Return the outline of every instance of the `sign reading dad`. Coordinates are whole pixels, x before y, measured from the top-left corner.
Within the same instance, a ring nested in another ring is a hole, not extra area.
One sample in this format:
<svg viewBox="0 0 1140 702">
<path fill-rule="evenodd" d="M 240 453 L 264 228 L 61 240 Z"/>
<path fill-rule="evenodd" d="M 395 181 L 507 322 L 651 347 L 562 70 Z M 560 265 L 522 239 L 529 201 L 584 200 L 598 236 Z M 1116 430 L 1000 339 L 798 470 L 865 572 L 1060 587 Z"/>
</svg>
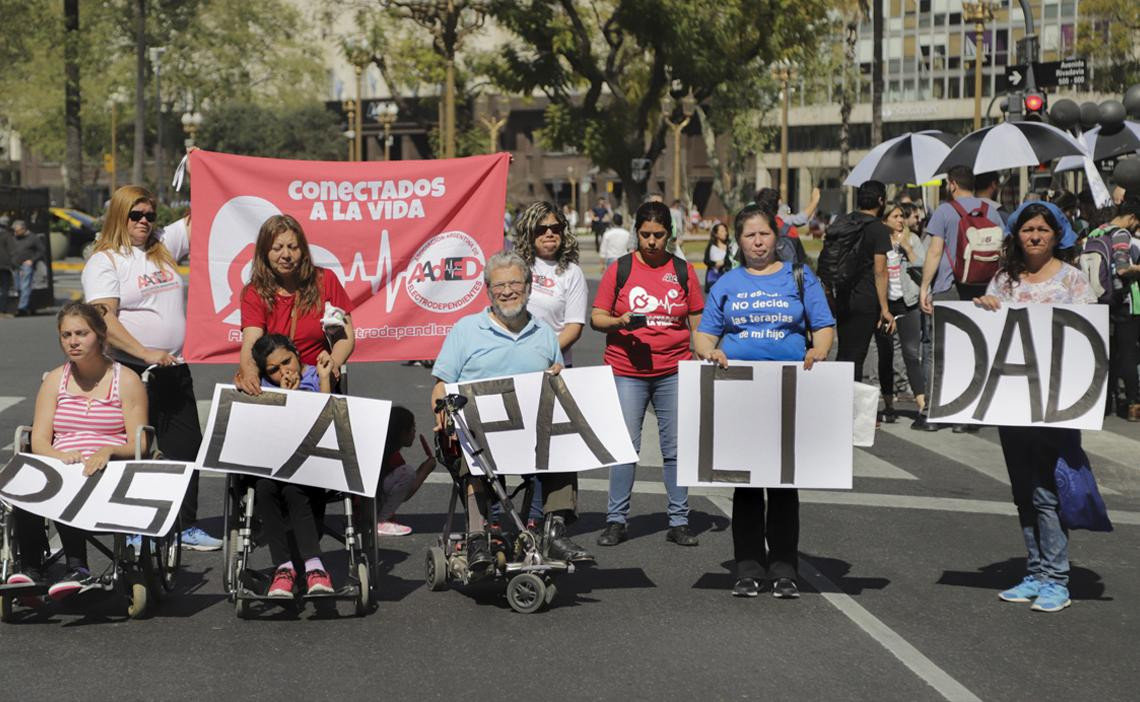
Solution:
<svg viewBox="0 0 1140 702">
<path fill-rule="evenodd" d="M 445 385 L 446 392 L 462 394 L 468 400 L 462 411 L 474 442 L 490 455 L 497 473 L 516 475 L 544 472 L 574 472 L 638 461 L 637 456 L 625 426 L 611 369 L 607 366 L 565 369 L 556 375 L 540 372 L 501 378 Z M 478 473 L 470 446 L 463 445 L 464 453 L 472 472 Z"/>
<path fill-rule="evenodd" d="M 188 463 L 161 461 L 110 461 L 103 470 L 85 478 L 81 465 L 65 464 L 55 459 L 20 452 L 0 470 L 0 500 L 22 510 L 87 531 L 110 532 L 163 536 L 169 531 L 177 516 L 194 466 Z"/>
<path fill-rule="evenodd" d="M 258 397 L 242 393 L 230 385 L 217 384 L 215 388 L 211 411 L 197 461 L 201 470 L 246 474 L 326 489 L 376 497 L 391 406 L 389 401 L 300 391 L 264 389 Z"/>
<path fill-rule="evenodd" d="M 969 302 L 944 302 L 935 305 L 933 383 L 928 417 L 934 422 L 1012 426 L 1051 426 L 1093 430 L 1101 430 L 1109 364 L 1108 351 L 1108 309 L 1103 305 L 1003 304 L 999 311 L 986 311 Z"/>
</svg>

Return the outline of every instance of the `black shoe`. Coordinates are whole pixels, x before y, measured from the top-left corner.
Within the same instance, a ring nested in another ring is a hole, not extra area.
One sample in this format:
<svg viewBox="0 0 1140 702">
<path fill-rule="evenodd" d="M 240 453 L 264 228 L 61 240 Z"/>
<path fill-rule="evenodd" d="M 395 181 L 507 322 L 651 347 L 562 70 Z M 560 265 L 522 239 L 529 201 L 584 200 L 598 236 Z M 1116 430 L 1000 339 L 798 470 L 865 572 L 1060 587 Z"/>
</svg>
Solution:
<svg viewBox="0 0 1140 702">
<path fill-rule="evenodd" d="M 779 578 L 772 583 L 772 593 L 773 597 L 781 599 L 792 599 L 799 598 L 799 592 L 798 587 L 794 579 L 785 577 Z"/>
<path fill-rule="evenodd" d="M 687 525 L 679 525 L 681 526 L 672 527 L 667 531 L 666 540 L 682 546 L 696 546 L 700 543 L 697 536 L 693 534 Z"/>
<path fill-rule="evenodd" d="M 616 545 L 628 539 L 627 528 L 625 523 L 607 522 L 605 529 L 598 537 L 596 541 L 598 545 L 607 547 Z"/>
<path fill-rule="evenodd" d="M 561 560 L 577 564 L 588 564 L 596 562 L 595 557 L 583 548 L 571 540 L 565 533 L 566 527 L 564 519 L 558 516 L 551 516 L 552 523 L 550 527 L 550 540 L 548 546 L 548 557 L 555 560 Z"/>
<path fill-rule="evenodd" d="M 31 316 L 30 310 L 26 309 L 21 309 L 17 311 L 15 317 L 26 317 Z"/>
<path fill-rule="evenodd" d="M 929 423 L 926 413 L 919 413 L 915 420 L 911 423 L 911 429 L 916 430 L 934 432 L 938 431 L 941 427 L 937 424 Z"/>
<path fill-rule="evenodd" d="M 880 415 L 880 422 L 887 424 L 894 424 L 897 420 L 897 414 L 893 407 L 886 407 Z"/>
<path fill-rule="evenodd" d="M 745 577 L 737 580 L 732 590 L 732 595 L 736 597 L 757 597 L 760 590 L 760 586 L 757 580 L 749 577 Z"/>
<path fill-rule="evenodd" d="M 484 575 L 494 561 L 493 557 L 489 550 L 487 536 L 485 532 L 468 533 L 466 549 L 468 570 L 474 578 Z"/>
<path fill-rule="evenodd" d="M 952 429 L 953 433 L 960 434 L 968 433 L 972 434 L 978 432 L 980 428 L 978 425 L 966 424 L 957 424 Z"/>
</svg>

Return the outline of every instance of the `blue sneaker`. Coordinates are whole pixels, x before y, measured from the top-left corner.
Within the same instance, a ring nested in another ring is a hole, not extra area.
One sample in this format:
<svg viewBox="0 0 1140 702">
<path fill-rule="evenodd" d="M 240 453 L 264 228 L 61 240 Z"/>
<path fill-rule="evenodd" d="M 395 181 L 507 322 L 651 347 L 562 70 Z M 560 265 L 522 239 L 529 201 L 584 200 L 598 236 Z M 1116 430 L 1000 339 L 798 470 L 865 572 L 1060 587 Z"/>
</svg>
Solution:
<svg viewBox="0 0 1140 702">
<path fill-rule="evenodd" d="M 1021 582 L 1017 585 L 1000 593 L 999 598 L 1006 602 L 1017 603 L 1027 603 L 1038 596 L 1044 582 L 1032 575 L 1026 575 Z"/>
<path fill-rule="evenodd" d="M 127 534 L 125 545 L 129 548 L 133 547 L 136 558 L 141 554 L 142 548 L 142 536 L 137 534 Z"/>
<path fill-rule="evenodd" d="M 1070 606 L 1071 602 L 1068 589 L 1065 586 L 1055 582 L 1050 581 L 1042 584 L 1037 599 L 1031 607 L 1032 610 L 1043 612 L 1058 612 Z"/>
<path fill-rule="evenodd" d="M 222 549 L 222 541 L 209 535 L 199 527 L 192 527 L 183 531 L 181 535 L 181 545 L 183 549 L 198 551 L 217 551 Z"/>
</svg>

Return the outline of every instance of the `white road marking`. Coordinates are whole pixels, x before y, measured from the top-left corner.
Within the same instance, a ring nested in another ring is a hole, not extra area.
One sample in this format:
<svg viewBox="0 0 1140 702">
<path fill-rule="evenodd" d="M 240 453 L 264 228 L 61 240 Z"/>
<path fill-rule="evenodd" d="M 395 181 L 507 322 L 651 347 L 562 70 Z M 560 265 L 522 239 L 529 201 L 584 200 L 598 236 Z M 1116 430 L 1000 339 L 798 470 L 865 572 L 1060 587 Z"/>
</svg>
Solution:
<svg viewBox="0 0 1140 702">
<path fill-rule="evenodd" d="M 917 480 L 916 476 L 905 470 L 862 449 L 855 449 L 854 454 L 854 477 Z"/>
</svg>

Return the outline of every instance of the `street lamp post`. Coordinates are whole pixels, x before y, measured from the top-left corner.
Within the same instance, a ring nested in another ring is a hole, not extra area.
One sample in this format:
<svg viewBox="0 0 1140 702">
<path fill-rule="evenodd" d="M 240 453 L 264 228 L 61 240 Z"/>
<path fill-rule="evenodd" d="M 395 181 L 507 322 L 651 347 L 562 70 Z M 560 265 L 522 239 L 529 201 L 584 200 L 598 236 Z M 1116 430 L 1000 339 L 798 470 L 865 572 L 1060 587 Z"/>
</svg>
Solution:
<svg viewBox="0 0 1140 702">
<path fill-rule="evenodd" d="M 384 135 L 383 150 L 383 155 L 384 161 L 390 160 L 391 134 L 391 128 L 398 116 L 398 107 L 395 102 L 385 102 L 380 105 L 376 117 L 382 126 Z"/>
<path fill-rule="evenodd" d="M 108 98 L 111 122 L 110 129 L 110 151 L 108 165 L 108 170 L 110 178 L 110 190 L 112 194 L 117 188 L 117 139 L 118 117 L 118 104 L 126 102 L 128 98 L 122 88 L 117 88 Z"/>
<path fill-rule="evenodd" d="M 974 75 L 975 109 L 973 126 L 974 130 L 980 129 L 982 125 L 982 87 L 983 83 L 982 66 L 984 58 L 984 36 L 985 24 L 993 20 L 994 16 L 992 4 L 987 0 L 980 0 L 976 2 L 963 2 L 963 18 L 965 22 L 973 22 L 975 26 L 975 70 Z"/>
<path fill-rule="evenodd" d="M 570 183 L 571 195 L 571 208 L 576 214 L 578 210 L 577 201 L 577 193 L 578 181 L 575 167 L 571 165 L 567 167 L 568 182 Z"/>
<path fill-rule="evenodd" d="M 789 151 L 788 136 L 789 105 L 790 99 L 789 83 L 796 78 L 795 68 L 788 62 L 782 61 L 773 65 L 771 71 L 773 79 L 781 83 L 782 96 L 781 117 L 781 145 L 780 168 L 780 200 L 785 204 L 788 200 L 788 155 Z"/>
<path fill-rule="evenodd" d="M 363 127 L 364 123 L 363 116 L 362 77 L 363 71 L 372 62 L 372 54 L 364 42 L 353 39 L 349 39 L 342 42 L 342 49 L 348 61 L 353 66 L 355 82 L 355 98 L 352 102 L 352 115 L 349 120 L 351 129 L 354 133 L 352 138 L 354 155 L 351 160 L 364 160 Z"/>
<path fill-rule="evenodd" d="M 195 145 L 195 135 L 199 128 L 202 121 L 202 116 L 198 111 L 186 111 L 181 117 L 181 122 L 187 137 L 185 141 L 185 145 L 187 149 Z"/>
<path fill-rule="evenodd" d="M 348 129 L 343 134 L 348 140 L 348 160 L 353 161 L 357 160 L 356 141 L 356 125 L 355 121 L 356 115 L 356 105 L 354 100 L 346 100 L 342 102 L 342 107 L 346 115 Z"/>
<path fill-rule="evenodd" d="M 670 93 L 674 104 L 674 111 L 680 117 L 676 122 L 671 119 L 668 111 L 663 109 L 665 115 L 664 120 L 671 129 L 673 136 L 673 185 L 672 190 L 673 200 L 681 200 L 683 190 L 682 185 L 681 140 L 682 132 L 689 123 L 693 112 L 693 100 L 689 91 L 681 85 L 679 81 L 675 81 Z"/>
<path fill-rule="evenodd" d="M 498 139 L 499 133 L 508 120 L 507 116 L 500 117 L 497 107 L 494 111 L 480 118 L 481 123 L 488 129 L 488 153 L 495 153 L 498 149 Z"/>
<path fill-rule="evenodd" d="M 156 83 L 156 111 L 157 115 L 156 134 L 156 166 L 157 196 L 159 201 L 163 201 L 163 150 L 163 135 L 161 89 L 161 65 L 162 57 L 166 50 L 165 47 L 153 47 L 149 49 L 151 61 L 154 67 Z"/>
</svg>

